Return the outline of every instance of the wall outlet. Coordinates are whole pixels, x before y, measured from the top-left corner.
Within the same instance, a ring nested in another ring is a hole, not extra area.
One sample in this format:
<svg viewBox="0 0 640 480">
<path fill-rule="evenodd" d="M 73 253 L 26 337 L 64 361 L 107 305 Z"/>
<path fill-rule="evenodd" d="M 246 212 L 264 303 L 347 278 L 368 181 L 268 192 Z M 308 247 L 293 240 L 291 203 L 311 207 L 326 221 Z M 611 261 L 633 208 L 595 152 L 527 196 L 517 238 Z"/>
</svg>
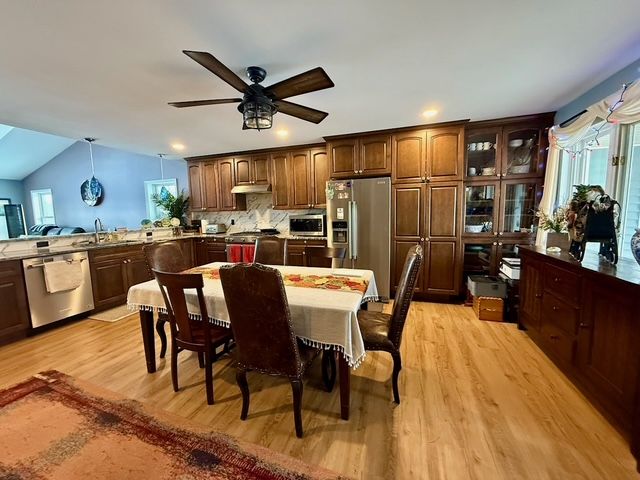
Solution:
<svg viewBox="0 0 640 480">
<path fill-rule="evenodd" d="M 231 219 L 231 225 L 235 225 L 235 220 L 233 219 Z"/>
</svg>

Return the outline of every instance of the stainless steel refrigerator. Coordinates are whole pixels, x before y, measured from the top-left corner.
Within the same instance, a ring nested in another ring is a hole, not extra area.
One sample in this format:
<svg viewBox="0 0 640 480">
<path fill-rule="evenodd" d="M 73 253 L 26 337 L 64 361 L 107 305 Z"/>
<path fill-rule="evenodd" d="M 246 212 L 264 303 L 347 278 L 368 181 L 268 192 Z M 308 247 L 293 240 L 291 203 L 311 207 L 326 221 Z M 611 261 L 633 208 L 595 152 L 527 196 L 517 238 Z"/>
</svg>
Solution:
<svg viewBox="0 0 640 480">
<path fill-rule="evenodd" d="M 327 181 L 327 220 L 328 246 L 333 247 L 343 247 L 347 249 L 346 267 L 373 270 L 379 294 L 385 301 L 390 296 L 390 272 L 391 242 L 390 235 L 391 213 L 391 185 L 390 178 L 367 178 L 365 179 Z"/>
</svg>

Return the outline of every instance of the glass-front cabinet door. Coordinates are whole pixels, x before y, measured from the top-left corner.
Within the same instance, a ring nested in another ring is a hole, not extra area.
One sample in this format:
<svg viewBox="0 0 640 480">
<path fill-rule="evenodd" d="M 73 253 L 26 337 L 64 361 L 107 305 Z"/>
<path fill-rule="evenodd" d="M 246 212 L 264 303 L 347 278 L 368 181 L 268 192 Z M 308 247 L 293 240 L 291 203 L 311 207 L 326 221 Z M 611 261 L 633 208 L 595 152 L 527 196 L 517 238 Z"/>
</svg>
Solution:
<svg viewBox="0 0 640 480">
<path fill-rule="evenodd" d="M 486 180 L 492 177 L 497 177 L 499 172 L 499 165 L 501 146 L 501 128 L 488 129 L 467 130 L 466 140 L 465 180 Z"/>
<path fill-rule="evenodd" d="M 468 236 L 492 236 L 498 230 L 498 208 L 499 182 L 493 181 L 494 182 L 470 183 L 465 184 L 464 209 L 464 230 L 463 235 Z"/>
<path fill-rule="evenodd" d="M 498 236 L 517 237 L 527 236 L 533 234 L 537 224 L 536 212 L 536 208 L 540 201 L 542 194 L 542 185 L 540 181 L 536 180 L 503 180 L 501 183 L 501 191 L 500 195 L 501 205 L 501 222 L 498 232 Z"/>
<path fill-rule="evenodd" d="M 543 174 L 546 160 L 546 149 L 547 143 L 542 137 L 544 131 L 539 128 L 517 128 L 505 128 L 503 134 L 503 143 L 501 169 L 501 177 L 509 178 L 512 177 L 538 176 Z"/>
</svg>

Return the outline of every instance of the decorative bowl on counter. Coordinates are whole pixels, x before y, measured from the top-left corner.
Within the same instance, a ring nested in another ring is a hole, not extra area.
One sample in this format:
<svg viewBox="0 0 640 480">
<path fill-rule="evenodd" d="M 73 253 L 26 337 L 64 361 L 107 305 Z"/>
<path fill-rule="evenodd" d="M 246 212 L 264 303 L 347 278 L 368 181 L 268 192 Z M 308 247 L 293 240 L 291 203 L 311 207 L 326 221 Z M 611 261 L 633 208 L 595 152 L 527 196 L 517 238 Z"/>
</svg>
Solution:
<svg viewBox="0 0 640 480">
<path fill-rule="evenodd" d="M 509 172 L 515 174 L 522 174 L 529 173 L 529 166 L 528 164 L 526 165 L 521 165 L 513 166 L 509 168 Z"/>
</svg>

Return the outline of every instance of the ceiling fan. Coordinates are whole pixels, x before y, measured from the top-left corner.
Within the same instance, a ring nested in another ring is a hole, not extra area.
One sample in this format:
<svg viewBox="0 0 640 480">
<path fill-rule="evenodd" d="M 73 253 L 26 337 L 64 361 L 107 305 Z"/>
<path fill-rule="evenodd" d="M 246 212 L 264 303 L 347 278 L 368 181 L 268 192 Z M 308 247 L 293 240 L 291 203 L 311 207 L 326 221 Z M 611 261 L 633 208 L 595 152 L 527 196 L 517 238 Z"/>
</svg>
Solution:
<svg viewBox="0 0 640 480">
<path fill-rule="evenodd" d="M 280 112 L 307 121 L 319 124 L 329 113 L 283 100 L 286 98 L 332 87 L 335 85 L 322 68 L 318 67 L 267 87 L 260 84 L 266 77 L 266 72 L 262 67 L 251 66 L 246 69 L 247 76 L 252 83 L 248 84 L 227 67 L 208 52 L 203 52 L 184 50 L 185 54 L 243 94 L 243 98 L 235 98 L 172 102 L 168 104 L 178 108 L 231 103 L 239 103 L 238 109 L 243 115 L 243 129 L 255 129 L 259 130 L 271 128 L 273 114 Z"/>
</svg>

